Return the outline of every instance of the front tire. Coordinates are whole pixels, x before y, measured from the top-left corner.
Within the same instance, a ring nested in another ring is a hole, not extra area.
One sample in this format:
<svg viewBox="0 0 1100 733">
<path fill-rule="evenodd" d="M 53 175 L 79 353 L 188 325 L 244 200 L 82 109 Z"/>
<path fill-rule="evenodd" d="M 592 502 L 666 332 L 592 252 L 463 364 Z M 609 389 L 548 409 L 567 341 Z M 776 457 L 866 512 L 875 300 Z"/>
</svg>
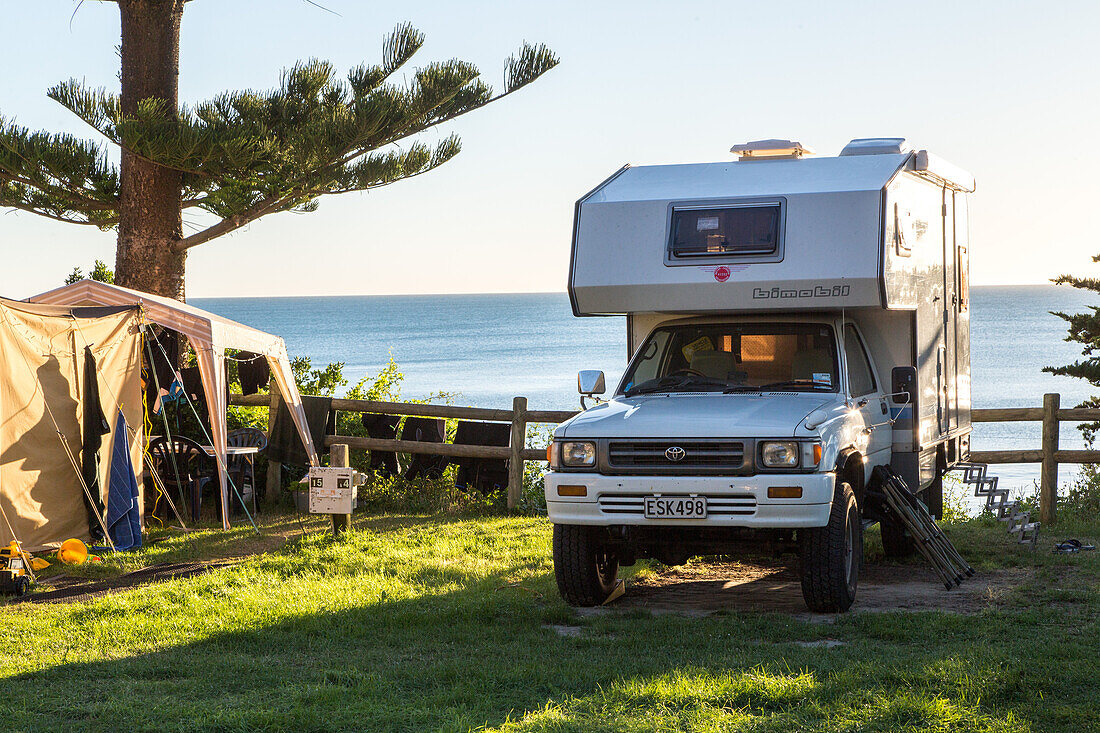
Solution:
<svg viewBox="0 0 1100 733">
<path fill-rule="evenodd" d="M 862 529 L 860 513 L 853 491 L 847 483 L 837 480 L 828 524 L 824 527 L 802 530 L 801 557 L 801 582 L 804 599 L 810 610 L 816 612 L 844 612 L 850 608 L 855 597 L 862 554 Z"/>
<path fill-rule="evenodd" d="M 606 601 L 616 587 L 619 563 L 616 555 L 601 539 L 604 529 L 596 527 L 554 524 L 553 548 L 555 575 L 560 595 L 571 606 L 596 606 Z"/>
<path fill-rule="evenodd" d="M 15 580 L 14 587 L 15 595 L 20 597 L 24 596 L 29 592 L 30 584 L 29 579 L 25 576 L 20 576 Z"/>
</svg>

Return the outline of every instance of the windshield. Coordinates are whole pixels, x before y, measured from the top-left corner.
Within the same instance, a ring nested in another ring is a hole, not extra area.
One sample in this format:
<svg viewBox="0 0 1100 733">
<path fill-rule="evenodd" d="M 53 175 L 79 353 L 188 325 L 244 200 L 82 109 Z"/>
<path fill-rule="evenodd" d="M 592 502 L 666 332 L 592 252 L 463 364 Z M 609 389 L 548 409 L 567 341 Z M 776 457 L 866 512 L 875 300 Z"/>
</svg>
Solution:
<svg viewBox="0 0 1100 733">
<path fill-rule="evenodd" d="M 765 323 L 697 324 L 661 327 L 655 330 L 640 349 L 623 379 L 620 390 L 625 396 L 659 392 L 696 392 L 700 391 L 733 392 L 779 389 L 786 391 L 835 392 L 839 383 L 836 351 L 832 327 L 820 324 Z"/>
</svg>

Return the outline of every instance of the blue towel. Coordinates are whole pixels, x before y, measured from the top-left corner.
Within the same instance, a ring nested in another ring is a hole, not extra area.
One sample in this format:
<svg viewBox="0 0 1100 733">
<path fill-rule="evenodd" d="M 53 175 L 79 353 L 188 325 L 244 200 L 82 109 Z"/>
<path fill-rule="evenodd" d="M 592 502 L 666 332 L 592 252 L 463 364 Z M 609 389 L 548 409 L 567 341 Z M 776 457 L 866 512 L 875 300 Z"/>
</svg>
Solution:
<svg viewBox="0 0 1100 733">
<path fill-rule="evenodd" d="M 108 531 L 116 549 L 120 551 L 140 548 L 142 543 L 138 485 L 130 454 L 126 421 L 120 409 L 117 416 L 113 433 L 108 490 L 106 520 Z"/>
</svg>

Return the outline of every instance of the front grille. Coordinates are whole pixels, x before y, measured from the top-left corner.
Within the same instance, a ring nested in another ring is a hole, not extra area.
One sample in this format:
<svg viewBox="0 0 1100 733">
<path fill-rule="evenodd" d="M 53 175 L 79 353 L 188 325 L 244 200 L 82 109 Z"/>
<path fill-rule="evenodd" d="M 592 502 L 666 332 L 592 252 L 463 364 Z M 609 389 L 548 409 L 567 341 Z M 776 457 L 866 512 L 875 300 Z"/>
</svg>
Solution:
<svg viewBox="0 0 1100 733">
<path fill-rule="evenodd" d="M 751 494 L 695 494 L 707 498 L 707 516 L 752 516 L 756 510 L 756 498 Z M 604 494 L 598 497 L 598 505 L 603 513 L 615 515 L 635 515 L 640 516 L 644 514 L 644 499 L 653 494 Z"/>
<path fill-rule="evenodd" d="M 610 469 L 643 470 L 657 473 L 668 472 L 683 473 L 700 470 L 739 473 L 745 469 L 745 445 L 743 441 L 611 441 L 607 445 L 607 462 Z M 678 460 L 672 460 L 677 455 L 683 456 Z"/>
</svg>

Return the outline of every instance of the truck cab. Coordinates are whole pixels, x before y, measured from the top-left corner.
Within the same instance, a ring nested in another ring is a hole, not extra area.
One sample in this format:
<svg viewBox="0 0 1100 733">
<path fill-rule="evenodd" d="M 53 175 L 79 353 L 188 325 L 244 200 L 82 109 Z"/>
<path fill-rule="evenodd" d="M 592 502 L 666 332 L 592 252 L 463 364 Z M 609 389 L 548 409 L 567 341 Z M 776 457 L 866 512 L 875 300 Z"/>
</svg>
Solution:
<svg viewBox="0 0 1100 733">
<path fill-rule="evenodd" d="M 602 372 L 581 372 L 578 389 L 598 403 L 556 428 L 544 490 L 554 531 L 555 572 L 562 597 L 576 605 L 602 604 L 615 588 L 618 567 L 648 557 L 673 566 L 697 555 L 788 549 L 800 557 L 803 594 L 812 611 L 845 611 L 855 599 L 862 548 L 862 506 L 875 466 L 889 465 L 933 505 L 942 473 L 967 454 L 969 443 L 969 363 L 965 241 L 958 223 L 972 179 L 892 139 L 855 140 L 837 157 L 806 160 L 808 150 L 795 142 L 768 140 L 735 147 L 742 159 L 731 163 L 625 168 L 577 203 L 569 290 L 576 315 L 626 315 L 630 358 L 622 379 L 605 402 Z M 883 527 L 886 550 L 900 553 L 907 542 L 901 527 Z"/>
</svg>

